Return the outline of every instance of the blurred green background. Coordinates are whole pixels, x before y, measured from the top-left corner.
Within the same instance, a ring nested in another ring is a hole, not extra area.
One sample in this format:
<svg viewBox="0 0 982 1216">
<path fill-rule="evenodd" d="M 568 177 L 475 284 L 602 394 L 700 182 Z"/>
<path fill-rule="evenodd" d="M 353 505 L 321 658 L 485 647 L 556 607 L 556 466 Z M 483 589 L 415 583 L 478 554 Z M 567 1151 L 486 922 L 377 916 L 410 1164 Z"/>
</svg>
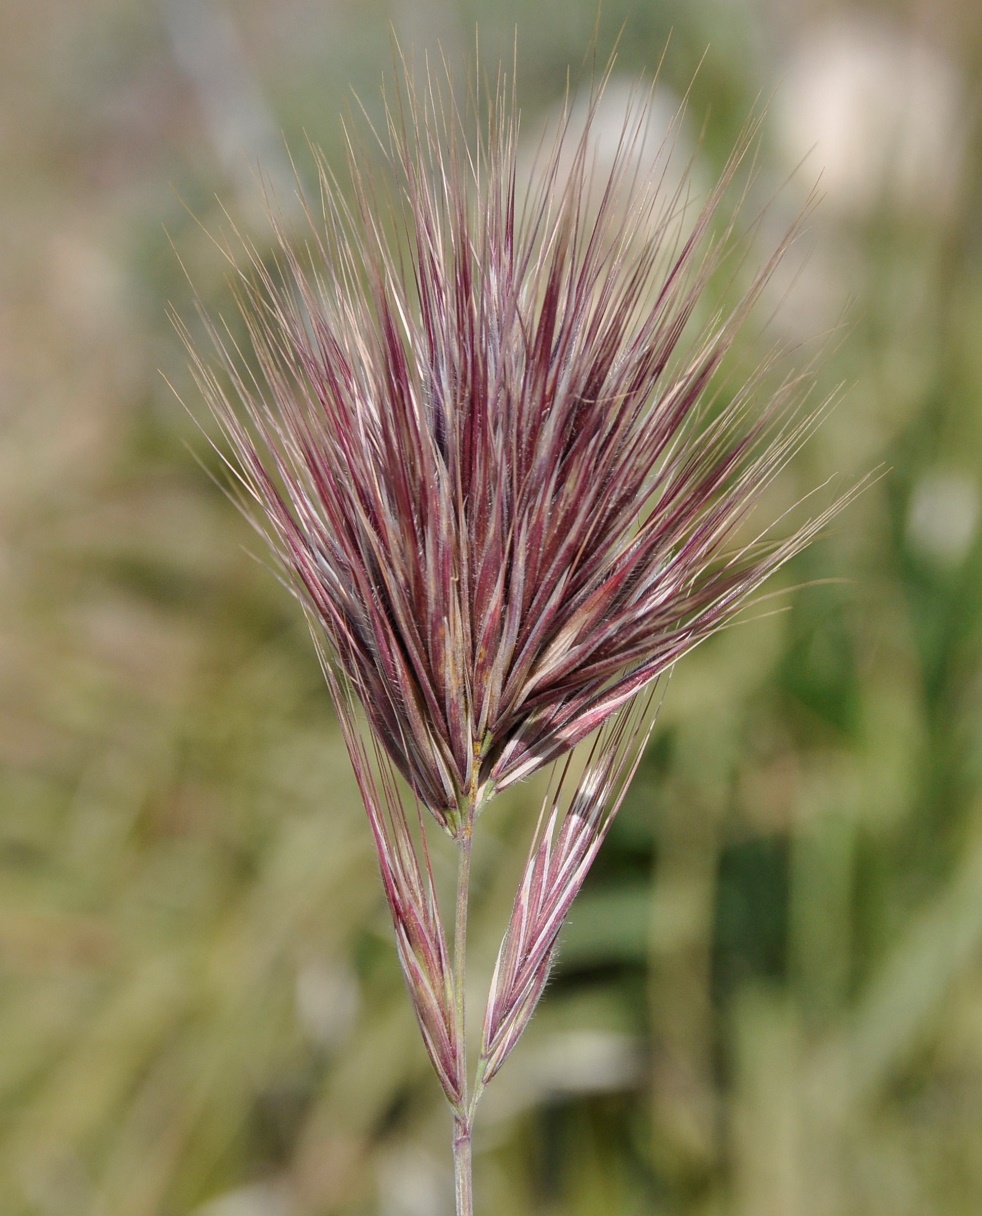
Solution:
<svg viewBox="0 0 982 1216">
<path fill-rule="evenodd" d="M 822 373 L 823 388 L 847 384 L 841 406 L 787 476 L 791 491 L 885 465 L 889 471 L 787 575 L 787 610 L 719 636 L 679 667 L 634 791 L 574 912 L 543 1008 L 481 1107 L 476 1134 L 477 1203 L 481 1213 L 702 1216 L 973 1216 L 982 1210 L 982 130 L 982 8 L 973 0 L 843 6 L 815 0 L 608 2 L 485 0 L 4 0 L 0 20 L 0 1204 L 4 1216 L 440 1216 L 451 1212 L 448 1114 L 421 1047 L 396 961 L 367 828 L 301 615 L 250 549 L 250 531 L 195 461 L 206 445 L 164 379 L 195 402 L 167 305 L 196 325 L 182 261 L 209 309 L 228 308 L 225 265 L 204 230 L 221 227 L 220 200 L 245 231 L 263 232 L 256 162 L 290 195 L 287 144 L 303 162 L 305 135 L 340 157 L 340 115 L 356 92 L 374 114 L 396 36 L 466 67 L 481 23 L 480 60 L 489 69 L 517 43 L 524 129 L 537 132 L 594 46 L 602 64 L 621 32 L 617 83 L 662 66 L 665 88 L 684 92 L 702 56 L 689 114 L 710 179 L 758 97 L 769 98 L 759 184 L 766 194 L 808 158 L 774 206 L 774 241 L 821 170 L 824 202 L 775 287 L 773 334 L 791 343 L 849 319 Z M 507 914 L 538 791 L 527 788 L 482 821 L 473 916 L 477 1007 Z"/>
</svg>

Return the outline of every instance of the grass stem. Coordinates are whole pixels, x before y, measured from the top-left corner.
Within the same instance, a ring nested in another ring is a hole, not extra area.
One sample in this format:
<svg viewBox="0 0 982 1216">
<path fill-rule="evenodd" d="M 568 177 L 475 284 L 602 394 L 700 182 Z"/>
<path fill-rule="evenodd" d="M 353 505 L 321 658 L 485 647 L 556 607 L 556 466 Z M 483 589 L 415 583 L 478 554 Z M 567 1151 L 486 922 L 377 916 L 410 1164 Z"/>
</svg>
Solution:
<svg viewBox="0 0 982 1216">
<path fill-rule="evenodd" d="M 461 1098 L 459 1108 L 454 1115 L 453 1152 L 454 1161 L 456 1210 L 457 1216 L 472 1216 L 473 1206 L 471 1132 L 473 1114 L 470 1104 L 467 1065 L 465 985 L 466 967 L 466 942 L 473 826 L 476 810 L 476 799 L 470 798 L 458 839 L 458 865 L 454 933 L 453 981 L 455 1007 L 456 1036 L 459 1055 L 459 1073 L 461 1080 Z"/>
</svg>

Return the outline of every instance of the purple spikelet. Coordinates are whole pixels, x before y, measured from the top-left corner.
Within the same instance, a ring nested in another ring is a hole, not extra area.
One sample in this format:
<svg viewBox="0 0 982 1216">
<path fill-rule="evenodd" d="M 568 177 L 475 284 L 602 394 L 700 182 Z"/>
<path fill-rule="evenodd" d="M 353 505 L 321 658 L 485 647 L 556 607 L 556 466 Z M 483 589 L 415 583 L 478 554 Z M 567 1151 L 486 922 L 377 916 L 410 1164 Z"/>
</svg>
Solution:
<svg viewBox="0 0 982 1216">
<path fill-rule="evenodd" d="M 728 245 L 717 215 L 740 152 L 676 249 L 668 248 L 683 200 L 632 177 L 629 132 L 596 211 L 590 211 L 588 137 L 566 133 L 576 149 L 567 179 L 559 182 L 559 149 L 547 158 L 528 194 L 518 199 L 515 115 L 495 110 L 483 147 L 467 153 L 454 113 L 430 97 L 390 121 L 385 161 L 406 206 L 381 205 L 352 152 L 353 208 L 322 164 L 323 217 L 313 217 L 304 257 L 283 240 L 280 284 L 259 261 L 241 288 L 259 375 L 250 377 L 227 337 L 216 335 L 233 379 L 231 392 L 202 367 L 204 389 L 227 430 L 246 492 L 261 510 L 269 537 L 310 603 L 332 659 L 360 699 L 375 734 L 423 804 L 453 833 L 459 826 L 458 805 L 477 789 L 500 790 L 569 750 L 694 645 L 726 622 L 770 573 L 812 537 L 815 522 L 783 541 L 726 546 L 811 425 L 791 408 L 801 396 L 791 381 L 758 406 L 755 383 L 743 385 L 720 411 L 711 415 L 716 370 L 767 276 L 766 268 L 731 314 L 716 317 L 680 347 L 704 287 Z"/>
<path fill-rule="evenodd" d="M 585 771 L 569 790 L 569 761 L 563 766 L 554 791 L 545 800 L 495 969 L 483 1029 L 479 1085 L 486 1085 L 503 1063 L 525 1029 L 546 984 L 562 925 L 623 800 L 653 726 L 650 697 L 640 699 L 630 714 L 620 715 L 608 722 L 595 739 Z"/>
<path fill-rule="evenodd" d="M 471 140 L 449 89 L 416 94 L 409 84 L 376 141 L 390 187 L 380 199 L 360 148 L 351 145 L 345 189 L 320 161 L 321 205 L 299 245 L 282 232 L 273 263 L 252 254 L 236 281 L 250 349 L 242 352 L 228 329 L 210 326 L 221 367 L 195 356 L 197 379 L 234 452 L 230 466 L 245 506 L 271 543 L 311 619 L 373 831 L 399 951 L 426 1046 L 454 1112 L 459 1212 L 469 1211 L 469 1141 L 474 1101 L 516 1043 L 542 993 L 562 922 L 615 815 L 646 736 L 641 702 L 679 657 L 729 622 L 772 572 L 810 541 L 841 502 L 784 536 L 749 522 L 761 494 L 816 425 L 803 376 L 772 384 L 771 366 L 734 385 L 721 374 L 724 357 L 767 281 L 778 253 L 731 308 L 708 313 L 702 298 L 733 246 L 736 219 L 723 215 L 751 130 L 700 209 L 691 204 L 685 183 L 667 192 L 660 172 L 644 175 L 635 156 L 651 96 L 639 96 L 608 174 L 594 181 L 591 132 L 602 91 L 598 89 L 584 130 L 567 124 L 529 176 L 520 174 L 515 99 L 499 87 Z M 493 795 L 566 754 L 597 731 L 590 762 L 578 785 L 564 775 L 540 819 L 492 985 L 474 1094 L 468 1097 L 462 982 L 471 835 L 476 817 Z M 423 809 L 459 844 L 460 867 L 452 963 L 430 874 Z M 355 712 L 360 705 L 369 729 L 367 746 Z"/>
</svg>

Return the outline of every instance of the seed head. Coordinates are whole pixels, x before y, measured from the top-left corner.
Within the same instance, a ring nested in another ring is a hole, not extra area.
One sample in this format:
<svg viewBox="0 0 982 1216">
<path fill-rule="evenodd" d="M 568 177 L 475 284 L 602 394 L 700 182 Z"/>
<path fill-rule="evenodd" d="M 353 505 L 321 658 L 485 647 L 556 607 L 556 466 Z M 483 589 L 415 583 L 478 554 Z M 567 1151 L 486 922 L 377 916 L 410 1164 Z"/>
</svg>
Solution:
<svg viewBox="0 0 982 1216">
<path fill-rule="evenodd" d="M 238 282 L 251 350 L 213 326 L 224 374 L 198 359 L 199 382 L 226 432 L 242 494 L 288 572 L 320 637 L 343 713 L 350 693 L 360 702 L 376 740 L 424 806 L 451 835 L 462 830 L 462 805 L 478 803 L 570 751 L 703 639 L 727 623 L 767 576 L 810 540 L 828 513 L 781 538 L 746 523 L 762 493 L 815 423 L 796 376 L 767 389 L 768 368 L 733 387 L 720 374 L 722 361 L 771 271 L 768 264 L 731 309 L 709 309 L 702 297 L 732 248 L 736 219 L 722 215 L 752 131 L 700 207 L 684 184 L 664 189 L 664 168 L 647 177 L 634 156 L 648 100 L 642 95 L 602 181 L 594 181 L 590 134 L 596 99 L 582 130 L 567 122 L 530 177 L 520 174 L 515 97 L 500 86 L 477 119 L 454 108 L 449 88 L 417 94 L 409 83 L 373 140 L 388 183 L 383 192 L 364 166 L 372 156 L 349 140 L 349 180 L 343 188 L 320 157 L 320 207 L 308 206 L 304 244 L 282 231 L 273 261 L 254 254 Z"/>
</svg>

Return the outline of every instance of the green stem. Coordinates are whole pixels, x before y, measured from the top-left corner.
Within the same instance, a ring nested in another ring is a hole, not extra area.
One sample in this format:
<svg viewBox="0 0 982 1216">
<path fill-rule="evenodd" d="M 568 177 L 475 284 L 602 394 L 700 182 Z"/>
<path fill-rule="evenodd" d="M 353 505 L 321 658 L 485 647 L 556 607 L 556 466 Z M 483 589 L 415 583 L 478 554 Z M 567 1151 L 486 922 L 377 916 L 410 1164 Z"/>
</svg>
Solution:
<svg viewBox="0 0 982 1216">
<path fill-rule="evenodd" d="M 469 1118 L 455 1114 L 453 1144 L 456 1208 L 457 1216 L 473 1216 L 471 1130 Z"/>
<path fill-rule="evenodd" d="M 455 1007 L 455 1020 L 460 1056 L 460 1073 L 464 1090 L 467 1082 L 465 1031 L 466 1027 L 464 982 L 466 971 L 466 940 L 472 836 L 471 821 L 467 820 L 463 826 L 459 840 L 458 867 L 455 915 L 453 972 Z M 466 1106 L 466 1098 L 462 1105 Z"/>
<path fill-rule="evenodd" d="M 467 921 L 473 824 L 475 815 L 475 804 L 473 799 L 468 807 L 458 840 L 458 868 L 454 936 L 453 981 L 456 1035 L 459 1057 L 459 1074 L 461 1085 L 461 1100 L 454 1116 L 453 1147 L 455 1179 L 456 1216 L 473 1216 L 471 1136 L 472 1112 L 468 1097 L 465 991 Z"/>
</svg>

